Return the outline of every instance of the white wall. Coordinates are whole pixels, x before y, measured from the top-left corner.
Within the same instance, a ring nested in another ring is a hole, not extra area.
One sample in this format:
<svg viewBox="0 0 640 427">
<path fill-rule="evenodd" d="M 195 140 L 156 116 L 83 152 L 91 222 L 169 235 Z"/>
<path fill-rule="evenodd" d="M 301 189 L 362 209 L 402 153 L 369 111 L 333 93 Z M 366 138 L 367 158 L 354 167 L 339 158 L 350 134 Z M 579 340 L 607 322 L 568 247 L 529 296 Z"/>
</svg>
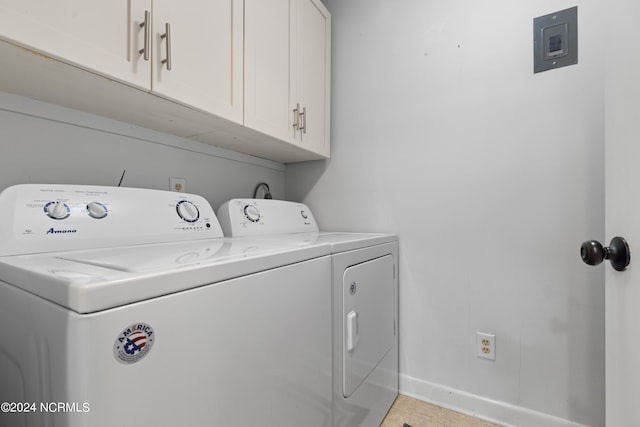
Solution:
<svg viewBox="0 0 640 427">
<path fill-rule="evenodd" d="M 268 182 L 275 198 L 284 196 L 284 165 L 236 153 L 215 147 L 92 115 L 0 92 L 0 191 L 11 184 L 26 183 L 43 183 L 117 185 L 124 170 L 123 186 L 169 190 L 169 177 L 180 177 L 186 179 L 186 191 L 205 196 L 215 209 L 226 200 L 235 197 L 252 197 L 255 186 L 262 181 Z"/>
<path fill-rule="evenodd" d="M 400 297 L 401 392 L 517 426 L 604 425 L 604 268 L 586 267 L 579 259 L 579 245 L 584 239 L 604 237 L 604 184 L 603 180 L 604 120 L 601 3 L 594 0 L 560 1 L 545 0 L 468 2 L 462 1 L 325 0 L 333 19 L 332 159 L 286 166 L 286 197 L 308 203 L 324 229 L 398 232 L 401 244 Z M 579 65 L 533 75 L 532 53 L 533 17 L 579 5 Z M 497 360 L 493 362 L 475 357 L 476 331 L 497 334 Z"/>
</svg>

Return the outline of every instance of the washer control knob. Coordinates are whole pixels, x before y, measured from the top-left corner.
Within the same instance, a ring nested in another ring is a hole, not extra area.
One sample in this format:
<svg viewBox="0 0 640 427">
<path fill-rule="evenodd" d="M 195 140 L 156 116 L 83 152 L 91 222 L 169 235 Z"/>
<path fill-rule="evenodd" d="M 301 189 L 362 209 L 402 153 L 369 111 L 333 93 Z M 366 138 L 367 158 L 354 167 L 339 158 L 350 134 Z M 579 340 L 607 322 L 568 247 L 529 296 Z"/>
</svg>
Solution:
<svg viewBox="0 0 640 427">
<path fill-rule="evenodd" d="M 187 200 L 182 200 L 176 205 L 176 209 L 178 214 L 184 221 L 189 222 L 196 222 L 199 218 L 199 211 L 195 204 Z"/>
<path fill-rule="evenodd" d="M 108 213 L 108 208 L 102 203 L 95 201 L 88 204 L 87 203 L 86 210 L 89 216 L 96 219 L 101 219 L 106 217 Z"/>
<path fill-rule="evenodd" d="M 244 214 L 247 219 L 252 222 L 257 222 L 260 220 L 261 216 L 259 211 L 257 207 L 250 205 L 245 205 L 244 210 Z"/>
<path fill-rule="evenodd" d="M 58 202 L 50 202 L 46 204 L 44 209 L 46 214 L 52 219 L 61 220 L 69 217 L 70 213 L 70 209 L 68 205 L 62 202 L 56 201 Z"/>
</svg>

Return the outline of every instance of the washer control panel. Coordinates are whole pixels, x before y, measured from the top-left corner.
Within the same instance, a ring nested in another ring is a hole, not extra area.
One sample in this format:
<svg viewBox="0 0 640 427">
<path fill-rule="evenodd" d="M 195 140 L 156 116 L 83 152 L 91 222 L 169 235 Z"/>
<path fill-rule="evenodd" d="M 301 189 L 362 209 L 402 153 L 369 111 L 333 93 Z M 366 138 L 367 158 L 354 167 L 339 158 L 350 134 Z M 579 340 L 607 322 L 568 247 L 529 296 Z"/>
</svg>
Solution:
<svg viewBox="0 0 640 427">
<path fill-rule="evenodd" d="M 7 188 L 0 195 L 0 255 L 11 255 L 81 249 L 223 237 L 221 228 L 210 204 L 201 196 L 167 191 L 117 187 L 24 184 Z"/>
<path fill-rule="evenodd" d="M 305 204 L 287 201 L 270 199 L 233 199 L 224 203 L 218 210 L 218 219 L 225 235 L 229 237 L 252 236 L 271 234 L 311 232 L 318 232 L 318 226 L 310 210 Z"/>
</svg>

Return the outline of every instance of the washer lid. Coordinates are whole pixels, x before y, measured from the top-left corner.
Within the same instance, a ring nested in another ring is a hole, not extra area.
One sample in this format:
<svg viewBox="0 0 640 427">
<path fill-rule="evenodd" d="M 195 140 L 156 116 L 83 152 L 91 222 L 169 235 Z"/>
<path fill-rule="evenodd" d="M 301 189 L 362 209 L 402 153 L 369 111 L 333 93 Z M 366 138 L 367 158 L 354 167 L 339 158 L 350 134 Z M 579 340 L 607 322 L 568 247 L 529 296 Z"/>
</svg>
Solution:
<svg viewBox="0 0 640 427">
<path fill-rule="evenodd" d="M 243 239 L 236 241 L 232 239 L 209 239 L 180 242 L 41 254 L 0 257 L 0 280 L 80 313 L 89 313 L 140 301 L 286 265 L 330 254 L 329 246 L 316 246 L 301 248 L 291 244 Z"/>
<path fill-rule="evenodd" d="M 281 243 L 294 245 L 301 248 L 316 245 L 327 245 L 331 248 L 331 253 L 337 253 L 360 249 L 372 246 L 398 241 L 397 235 L 390 234 L 370 233 L 325 232 L 314 232 L 310 233 L 277 234 L 266 236 L 262 236 L 261 241 L 265 241 L 273 243 Z M 243 238 L 237 238 L 238 241 Z"/>
<path fill-rule="evenodd" d="M 359 249 L 367 247 L 386 243 L 395 242 L 398 240 L 398 235 L 374 233 L 356 233 L 334 232 L 322 232 L 318 234 L 316 242 L 319 244 L 329 244 L 331 248 L 332 253 L 336 253 Z"/>
</svg>

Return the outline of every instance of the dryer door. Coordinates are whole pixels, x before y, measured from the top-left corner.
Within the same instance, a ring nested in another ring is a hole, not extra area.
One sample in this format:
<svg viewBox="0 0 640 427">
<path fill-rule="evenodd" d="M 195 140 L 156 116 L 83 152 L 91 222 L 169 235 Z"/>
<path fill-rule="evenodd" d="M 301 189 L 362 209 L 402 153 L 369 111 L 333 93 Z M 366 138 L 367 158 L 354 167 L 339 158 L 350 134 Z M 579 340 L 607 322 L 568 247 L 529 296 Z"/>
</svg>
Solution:
<svg viewBox="0 0 640 427">
<path fill-rule="evenodd" d="M 394 314 L 394 261 L 392 255 L 387 255 L 382 257 L 349 267 L 345 270 L 343 278 L 343 395 L 347 398 L 353 393 L 391 349 L 393 345 L 395 333 Z"/>
</svg>

